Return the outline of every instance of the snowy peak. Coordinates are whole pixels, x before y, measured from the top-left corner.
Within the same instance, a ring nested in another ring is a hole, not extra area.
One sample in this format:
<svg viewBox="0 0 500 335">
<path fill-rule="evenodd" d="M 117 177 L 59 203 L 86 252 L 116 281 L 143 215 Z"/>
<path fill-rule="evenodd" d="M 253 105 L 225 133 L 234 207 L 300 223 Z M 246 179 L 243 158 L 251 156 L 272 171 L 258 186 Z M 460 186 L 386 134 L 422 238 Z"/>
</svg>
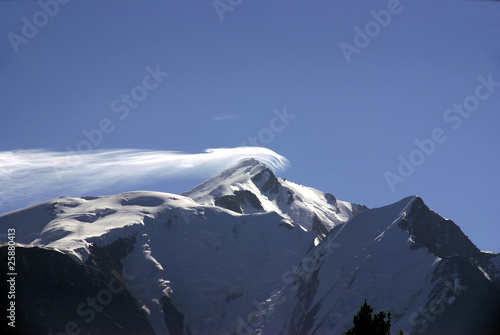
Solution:
<svg viewBox="0 0 500 335">
<path fill-rule="evenodd" d="M 391 205 L 367 210 L 354 217 L 343 225 L 333 229 L 328 236 L 307 255 L 287 284 L 280 292 L 289 303 L 283 309 L 288 318 L 284 327 L 286 334 L 344 334 L 352 325 L 352 317 L 359 309 L 365 298 L 375 310 L 390 310 L 393 316 L 391 334 L 403 329 L 407 334 L 494 334 L 483 330 L 496 328 L 500 297 L 499 285 L 492 279 L 495 269 L 490 258 L 482 257 L 475 247 L 451 221 L 444 219 L 427 207 L 420 198 L 414 196 L 405 198 Z"/>
<path fill-rule="evenodd" d="M 260 199 L 256 196 L 262 192 L 258 185 L 266 184 L 268 178 L 272 180 L 276 180 L 274 173 L 263 164 L 253 158 L 249 158 L 240 162 L 234 166 L 209 179 L 195 187 L 181 194 L 191 198 L 200 204 L 206 205 L 219 206 L 232 210 L 239 213 L 244 213 L 267 210 L 260 204 Z M 246 199 L 251 206 L 245 212 L 240 206 L 244 205 Z M 264 174 L 267 179 L 263 180 Z M 252 181 L 256 180 L 257 184 Z"/>
<path fill-rule="evenodd" d="M 19 309 L 18 321 L 27 320 L 24 327 L 37 329 L 37 333 L 63 333 L 68 320 L 75 320 L 83 335 L 100 333 L 98 328 L 110 320 L 115 322 L 113 333 L 140 334 L 318 334 L 344 334 L 365 298 L 376 311 L 392 311 L 393 334 L 402 329 L 407 334 L 491 334 L 500 327 L 498 320 L 500 295 L 500 258 L 498 254 L 480 252 L 455 224 L 432 211 L 416 196 L 405 198 L 391 205 L 373 209 L 339 200 L 333 195 L 277 177 L 267 166 L 254 159 L 247 159 L 181 195 L 156 192 L 130 192 L 103 197 L 59 198 L 0 216 L 0 225 L 16 228 L 16 255 L 20 256 L 18 270 L 20 287 L 34 288 L 18 292 L 28 310 Z M 101 304 L 92 313 L 98 315 L 90 325 L 83 308 L 75 310 L 88 297 L 97 297 Z M 112 289 L 115 294 L 108 300 L 104 292 Z M 50 299 L 40 287 L 50 287 Z M 142 329 L 130 328 L 128 320 L 132 321 Z M 5 234 L 0 236 L 0 242 L 7 243 Z M 0 249 L 7 258 L 7 245 Z"/>
<path fill-rule="evenodd" d="M 322 238 L 334 227 L 345 222 L 355 215 L 367 209 L 367 207 L 338 200 L 332 194 L 324 192 L 279 178 L 263 163 L 251 158 L 242 162 L 182 194 L 191 198 L 199 204 L 223 207 L 238 213 L 247 214 L 262 212 L 275 212 L 288 219 L 293 226 L 297 226 L 306 231 L 316 231 Z"/>
<path fill-rule="evenodd" d="M 428 208 L 420 197 L 415 197 L 407 216 L 399 222 L 399 227 L 407 231 L 413 242 L 412 248 L 425 248 L 431 253 L 441 258 L 457 255 L 464 257 L 471 258 L 479 257 L 480 251 L 468 238 L 454 222 L 444 218 Z"/>
<path fill-rule="evenodd" d="M 227 171 L 233 170 L 237 170 L 241 168 L 252 167 L 258 166 L 267 167 L 263 163 L 252 157 L 246 159 L 244 159 L 240 161 L 240 162 L 236 164 L 230 169 L 226 170 Z"/>
<path fill-rule="evenodd" d="M 270 174 L 274 175 L 264 164 L 252 158 L 241 161 L 241 162 L 232 167 L 209 179 L 190 190 L 181 194 L 193 199 L 200 204 L 215 205 L 215 200 L 222 196 L 228 195 L 232 195 L 234 190 L 236 190 L 240 184 L 248 184 L 251 179 L 257 175 L 261 175 L 262 171 L 267 170 Z"/>
<path fill-rule="evenodd" d="M 22 241 L 28 249 L 35 247 L 61 252 L 67 256 L 64 265 L 72 261 L 89 267 L 108 268 L 110 277 L 115 273 L 122 274 L 123 284 L 147 316 L 152 328 L 156 334 L 182 333 L 174 331 L 189 326 L 182 334 L 223 333 L 224 324 L 235 328 L 238 316 L 247 313 L 247 308 L 271 287 L 280 287 L 281 275 L 301 259 L 314 242 L 315 234 L 291 227 L 279 214 L 273 212 L 250 215 L 240 215 L 216 206 L 203 206 L 184 196 L 155 192 L 129 192 L 110 196 L 78 198 L 60 198 L 40 204 L 31 209 L 0 215 L 0 224 L 16 228 L 16 241 Z M 90 275 L 80 278 L 75 287 L 87 287 Z M 80 325 L 85 326 L 85 320 L 80 313 L 67 319 L 75 318 Z M 58 269 L 62 274 L 56 279 L 63 282 L 71 276 Z M 58 306 L 50 306 L 55 312 L 62 313 Z M 50 313 L 43 307 L 41 313 Z M 103 291 L 102 286 L 93 292 Z M 29 277 L 24 271 L 22 277 Z M 108 277 L 107 282 L 115 279 Z"/>
</svg>

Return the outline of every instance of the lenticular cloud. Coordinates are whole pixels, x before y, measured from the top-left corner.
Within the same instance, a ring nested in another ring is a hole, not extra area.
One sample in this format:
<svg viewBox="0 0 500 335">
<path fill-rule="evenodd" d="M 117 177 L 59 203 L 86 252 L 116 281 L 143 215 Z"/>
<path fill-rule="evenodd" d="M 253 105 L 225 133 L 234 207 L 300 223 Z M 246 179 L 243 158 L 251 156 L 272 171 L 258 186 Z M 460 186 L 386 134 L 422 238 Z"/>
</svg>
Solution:
<svg viewBox="0 0 500 335">
<path fill-rule="evenodd" d="M 24 150 L 0 152 L 0 210 L 12 209 L 25 206 L 27 202 L 31 203 L 62 195 L 75 196 L 98 190 L 103 190 L 118 183 L 133 186 L 145 181 L 151 182 L 182 177 L 207 177 L 230 167 L 243 159 L 252 157 L 263 162 L 272 169 L 285 169 L 288 165 L 288 160 L 282 156 L 269 149 L 257 147 L 241 147 L 237 148 L 226 148 L 208 149 L 204 152 L 194 154 L 172 151 L 139 150 L 135 149 L 99 151 L 89 152 L 83 154 L 42 150 Z"/>
</svg>

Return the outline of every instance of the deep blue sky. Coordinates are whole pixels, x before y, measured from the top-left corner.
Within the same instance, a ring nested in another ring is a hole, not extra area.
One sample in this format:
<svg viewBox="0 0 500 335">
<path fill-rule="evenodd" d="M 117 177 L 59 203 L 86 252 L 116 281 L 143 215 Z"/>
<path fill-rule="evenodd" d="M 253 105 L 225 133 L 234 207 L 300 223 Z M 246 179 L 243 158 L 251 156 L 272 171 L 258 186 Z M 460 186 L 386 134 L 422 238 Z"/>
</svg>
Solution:
<svg viewBox="0 0 500 335">
<path fill-rule="evenodd" d="M 460 1 L 356 1 L 232 1 L 231 10 L 218 14 L 212 1 L 74 1 L 59 6 L 59 10 L 45 22 L 37 1 L 1 1 L 0 9 L 0 151 L 43 149 L 64 152 L 86 139 L 81 131 L 96 129 L 104 118 L 111 121 L 100 143 L 91 147 L 98 150 L 131 148 L 201 153 L 207 148 L 237 147 L 254 135 L 258 144 L 285 156 L 292 165 L 279 176 L 334 194 L 337 198 L 377 208 L 413 194 L 421 196 L 429 207 L 457 223 L 479 248 L 500 252 L 498 215 L 499 161 L 500 86 L 476 89 L 481 83 L 478 77 L 500 83 L 500 3 Z M 408 160 L 417 147 L 414 141 L 429 138 L 436 128 L 442 129 L 443 144 L 435 142 L 433 152 L 423 158 L 416 152 L 412 157 L 422 162 L 391 190 L 384 174 L 388 171 L 398 174 L 399 155 Z M 147 66 L 170 74 L 125 116 L 122 94 L 140 93 Z M 158 179 L 138 183 L 132 188 L 182 193 L 207 177 L 196 178 Z M 367 24 L 372 31 L 369 43 L 350 55 L 349 63 L 341 49 L 342 41 L 355 47 L 355 26 L 364 31 Z M 23 24 L 39 20 L 38 32 L 21 43 L 11 43 L 13 33 L 23 38 Z M 466 119 L 446 110 L 465 101 L 474 109 Z M 393 12 L 383 25 L 370 23 L 375 20 L 371 11 L 387 10 L 388 6 Z M 296 116 L 285 125 L 275 120 L 275 112 L 284 110 Z M 106 194 L 130 190 L 130 186 L 118 184 L 93 193 Z M 69 196 L 82 195 L 76 188 Z M 478 93 L 484 100 L 473 98 Z"/>
</svg>

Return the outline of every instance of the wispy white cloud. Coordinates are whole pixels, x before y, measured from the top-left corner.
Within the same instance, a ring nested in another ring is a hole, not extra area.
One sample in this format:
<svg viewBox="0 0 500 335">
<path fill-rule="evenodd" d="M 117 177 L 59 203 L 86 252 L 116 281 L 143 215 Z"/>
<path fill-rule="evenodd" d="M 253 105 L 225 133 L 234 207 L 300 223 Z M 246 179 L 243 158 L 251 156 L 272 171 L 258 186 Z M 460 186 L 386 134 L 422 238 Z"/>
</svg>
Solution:
<svg viewBox="0 0 500 335">
<path fill-rule="evenodd" d="M 213 116 L 212 119 L 216 121 L 221 121 L 229 119 L 234 119 L 235 117 L 236 116 L 229 114 L 225 114 L 227 115 Z"/>
<path fill-rule="evenodd" d="M 204 152 L 194 154 L 172 151 L 161 151 L 132 149 L 97 151 L 82 154 L 41 150 L 23 150 L 0 152 L 0 210 L 22 203 L 27 199 L 43 200 L 57 195 L 80 195 L 112 186 L 118 183 L 130 185 L 138 184 L 145 181 L 151 182 L 182 177 L 199 176 L 208 177 L 230 167 L 243 159 L 252 157 L 262 162 L 272 169 L 284 169 L 288 164 L 288 160 L 282 156 L 269 149 L 258 147 L 240 147 L 236 148 L 226 148 L 208 149 Z"/>
</svg>

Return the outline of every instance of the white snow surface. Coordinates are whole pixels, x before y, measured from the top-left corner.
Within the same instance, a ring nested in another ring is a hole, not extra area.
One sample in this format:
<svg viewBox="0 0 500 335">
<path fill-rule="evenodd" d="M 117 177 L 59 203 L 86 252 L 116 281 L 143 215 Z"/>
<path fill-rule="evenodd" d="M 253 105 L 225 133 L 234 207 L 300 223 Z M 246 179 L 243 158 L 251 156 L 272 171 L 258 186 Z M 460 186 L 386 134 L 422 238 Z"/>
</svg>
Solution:
<svg viewBox="0 0 500 335">
<path fill-rule="evenodd" d="M 413 242 L 407 232 L 397 225 L 407 216 L 416 198 L 409 197 L 389 206 L 367 210 L 361 206 L 337 200 L 332 195 L 279 178 L 273 181 L 274 174 L 264 165 L 250 158 L 181 195 L 142 191 L 99 197 L 70 198 L 62 197 L 0 216 L 0 225 L 16 228 L 16 241 L 24 245 L 43 247 L 71 255 L 78 263 L 88 260 L 91 245 L 104 247 L 122 238 L 135 238 L 134 250 L 121 260 L 127 288 L 147 315 L 156 334 L 168 334 L 161 304 L 162 297 L 169 297 L 174 307 L 183 315 L 192 335 L 246 333 L 249 324 L 258 333 L 275 334 L 282 330 L 288 333 L 297 328 L 296 319 L 314 310 L 314 317 L 309 321 L 316 334 L 326 334 L 324 328 L 343 333 L 349 326 L 365 297 L 376 312 L 390 309 L 393 315 L 393 329 L 410 330 L 412 316 L 424 306 L 434 285 L 431 281 L 433 270 L 442 261 L 424 248 L 410 248 Z M 259 200 L 262 210 L 245 201 L 241 204 L 242 214 L 214 205 L 221 196 L 232 195 L 237 191 L 249 191 Z M 329 233 L 319 240 L 320 233 L 313 226 L 315 216 Z M 262 322 L 251 323 L 258 309 L 266 309 Z M 0 236 L 0 242 L 6 242 L 6 236 Z"/>
<path fill-rule="evenodd" d="M 94 198 L 57 198 L 25 209 L 0 216 L 1 223 L 16 227 L 18 243 L 52 249 L 71 255 L 78 261 L 83 262 L 89 257 L 89 245 L 106 246 L 121 238 L 136 237 L 135 250 L 122 260 L 128 289 L 148 314 L 153 328 L 157 334 L 168 334 L 160 304 L 161 297 L 166 295 L 171 298 L 175 306 L 185 317 L 185 322 L 190 325 L 193 334 L 201 334 L 209 330 L 214 333 L 222 333 L 224 324 L 234 328 L 240 315 L 246 315 L 255 303 L 270 293 L 269 287 L 281 287 L 281 274 L 301 259 L 312 245 L 316 234 L 292 228 L 286 220 L 276 213 L 239 214 L 219 207 L 199 205 L 189 198 L 172 194 L 153 192 L 130 192 L 116 195 Z"/>
<path fill-rule="evenodd" d="M 324 242 L 328 247 L 321 252 L 314 250 L 305 257 L 296 273 L 296 278 L 308 278 L 299 285 L 290 279 L 288 284 L 282 287 L 278 294 L 289 303 L 280 305 L 272 316 L 270 324 L 286 325 L 286 334 L 298 331 L 295 316 L 303 316 L 318 308 L 312 322 L 313 334 L 342 334 L 352 326 L 352 318 L 366 299 L 375 311 L 392 310 L 393 332 L 400 329 L 407 330 L 411 327 L 410 320 L 411 313 L 425 305 L 428 293 L 432 287 L 430 281 L 433 270 L 440 260 L 422 248 L 415 250 L 410 248 L 412 241 L 408 239 L 408 234 L 397 225 L 406 215 L 416 197 L 409 197 L 389 206 L 369 210 L 359 214 L 331 234 Z M 266 324 L 260 329 L 266 334 L 278 330 Z M 303 309 L 301 304 L 311 298 L 310 306 Z M 314 285 L 318 285 L 316 290 L 311 289 Z"/>
<path fill-rule="evenodd" d="M 327 231 L 347 221 L 357 213 L 356 205 L 349 202 L 337 200 L 333 195 L 280 178 L 277 178 L 278 185 L 276 193 L 269 190 L 264 190 L 264 185 L 269 179 L 275 177 L 265 165 L 254 159 L 249 159 L 241 162 L 234 167 L 229 169 L 182 194 L 191 198 L 201 205 L 215 205 L 217 199 L 226 195 L 232 195 L 236 191 L 246 190 L 252 192 L 261 203 L 263 212 L 275 212 L 291 220 L 292 224 L 300 227 L 306 231 L 312 231 L 314 216 L 319 219 Z M 259 211 L 246 202 L 242 206 L 243 213 L 254 213 Z M 252 180 L 261 172 L 262 176 L 258 181 Z"/>
</svg>

